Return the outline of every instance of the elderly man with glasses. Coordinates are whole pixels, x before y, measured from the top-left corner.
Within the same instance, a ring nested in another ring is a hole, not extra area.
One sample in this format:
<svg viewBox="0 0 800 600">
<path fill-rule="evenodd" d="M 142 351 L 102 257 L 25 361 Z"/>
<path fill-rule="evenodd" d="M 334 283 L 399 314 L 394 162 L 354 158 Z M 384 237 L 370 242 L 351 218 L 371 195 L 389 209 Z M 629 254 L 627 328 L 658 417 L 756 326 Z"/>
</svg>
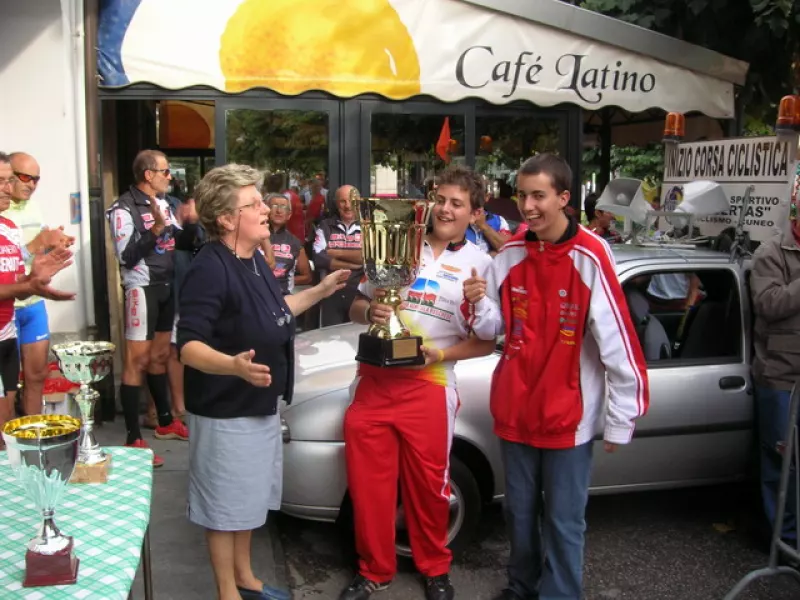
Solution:
<svg viewBox="0 0 800 600">
<path fill-rule="evenodd" d="M 51 229 L 45 225 L 38 203 L 31 200 L 41 178 L 39 164 L 33 156 L 23 152 L 15 152 L 10 155 L 10 166 L 14 176 L 11 194 L 11 205 L 3 215 L 16 225 L 22 236 L 22 251 L 26 268 L 30 268 L 35 252 L 58 247 L 68 247 L 74 243 L 74 238 L 65 234 L 62 227 Z M 26 414 L 36 414 L 42 412 L 42 395 L 44 382 L 48 374 L 48 358 L 50 334 L 48 316 L 44 299 L 36 294 L 15 302 L 15 316 L 25 384 L 23 391 L 23 409 Z"/>
<path fill-rule="evenodd" d="M 107 214 L 125 292 L 125 337 L 124 368 L 120 392 L 127 432 L 126 446 L 148 448 L 141 434 L 139 422 L 139 401 L 144 377 L 156 406 L 158 424 L 154 432 L 157 439 L 174 440 L 188 440 L 188 430 L 182 422 L 172 417 L 168 392 L 167 365 L 175 314 L 174 291 L 174 249 L 179 248 L 191 249 L 197 232 L 196 215 L 180 224 L 164 198 L 170 184 L 171 176 L 167 157 L 160 151 L 143 150 L 134 158 L 133 167 L 135 182 L 108 210 Z M 154 454 L 153 467 L 162 466 L 163 460 Z"/>
<path fill-rule="evenodd" d="M 270 209 L 269 218 L 270 236 L 263 245 L 263 252 L 281 288 L 283 295 L 291 294 L 296 286 L 309 285 L 312 281 L 312 275 L 309 260 L 301 240 L 288 230 L 287 225 L 291 218 L 293 212 L 291 202 L 287 195 L 274 193 L 268 195 L 265 200 Z"/>
</svg>

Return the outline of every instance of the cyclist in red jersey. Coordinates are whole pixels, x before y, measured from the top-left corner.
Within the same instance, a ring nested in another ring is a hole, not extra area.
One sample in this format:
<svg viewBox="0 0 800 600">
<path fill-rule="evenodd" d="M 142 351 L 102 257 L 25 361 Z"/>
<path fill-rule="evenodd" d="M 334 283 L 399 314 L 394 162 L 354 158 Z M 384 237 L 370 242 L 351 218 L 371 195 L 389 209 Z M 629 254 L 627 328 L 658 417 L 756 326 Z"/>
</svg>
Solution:
<svg viewBox="0 0 800 600">
<path fill-rule="evenodd" d="M 53 275 L 71 263 L 71 252 L 65 248 L 55 248 L 46 255 L 37 255 L 31 268 L 31 273 L 27 276 L 23 257 L 21 232 L 11 220 L 0 215 L 0 427 L 14 416 L 14 406 L 19 375 L 20 360 L 14 316 L 14 300 L 36 295 L 53 300 L 71 300 L 75 294 L 55 290 L 50 285 L 50 280 Z M 9 209 L 11 202 L 11 191 L 16 180 L 9 155 L 0 152 L 0 213 Z M 0 448 L 4 447 L 0 440 Z"/>
</svg>

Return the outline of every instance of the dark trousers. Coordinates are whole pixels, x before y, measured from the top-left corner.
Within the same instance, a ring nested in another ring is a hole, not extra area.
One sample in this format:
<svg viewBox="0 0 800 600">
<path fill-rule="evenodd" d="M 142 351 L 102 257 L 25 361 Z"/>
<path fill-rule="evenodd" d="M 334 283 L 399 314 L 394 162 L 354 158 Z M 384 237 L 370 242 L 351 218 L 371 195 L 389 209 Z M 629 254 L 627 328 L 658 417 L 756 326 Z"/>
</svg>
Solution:
<svg viewBox="0 0 800 600">
<path fill-rule="evenodd" d="M 357 285 L 349 285 L 325 299 L 321 303 L 322 326 L 327 326 L 340 324 L 350 322 L 349 312 L 351 305 L 356 295 L 357 289 Z"/>
<path fill-rule="evenodd" d="M 541 449 L 522 444 L 502 441 L 506 485 L 505 496 L 505 511 L 511 548 L 508 566 L 508 588 L 524 600 L 581 600 L 585 526 L 585 510 L 587 502 L 592 460 L 592 443 L 561 450 Z"/>
<path fill-rule="evenodd" d="M 789 416 L 790 391 L 777 390 L 761 386 L 755 386 L 760 454 L 760 466 L 761 492 L 764 509 L 771 527 L 774 527 L 783 456 L 782 451 L 785 440 Z M 790 475 L 782 533 L 784 541 L 792 542 L 796 540 L 797 502 L 795 482 L 796 466 L 790 471 Z"/>
</svg>

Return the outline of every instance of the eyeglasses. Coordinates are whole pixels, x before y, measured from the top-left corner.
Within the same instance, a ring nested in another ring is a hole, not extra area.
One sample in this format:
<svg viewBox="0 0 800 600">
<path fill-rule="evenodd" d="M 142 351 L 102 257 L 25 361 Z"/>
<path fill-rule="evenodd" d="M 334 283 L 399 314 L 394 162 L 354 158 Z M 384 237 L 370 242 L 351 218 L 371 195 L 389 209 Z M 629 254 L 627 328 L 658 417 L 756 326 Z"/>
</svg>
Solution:
<svg viewBox="0 0 800 600">
<path fill-rule="evenodd" d="M 16 178 L 14 177 L 10 177 L 12 178 L 4 179 L 0 179 L 0 188 L 3 188 L 7 186 L 11 187 L 12 186 L 16 183 Z"/>
<path fill-rule="evenodd" d="M 281 204 L 277 205 L 273 204 L 269 206 L 271 210 L 277 212 L 288 212 L 291 210 L 291 206 Z"/>
<path fill-rule="evenodd" d="M 147 169 L 154 172 L 161 172 L 166 177 L 170 176 L 170 168 L 167 168 L 163 169 Z"/>
<path fill-rule="evenodd" d="M 26 183 L 30 183 L 32 182 L 37 185 L 41 178 L 40 176 L 35 176 L 28 174 L 20 172 L 15 171 L 14 174 L 21 182 Z"/>
<path fill-rule="evenodd" d="M 235 210 L 242 210 L 255 207 L 259 210 L 265 206 L 264 200 L 258 200 L 253 202 L 240 206 L 235 207 Z"/>
</svg>

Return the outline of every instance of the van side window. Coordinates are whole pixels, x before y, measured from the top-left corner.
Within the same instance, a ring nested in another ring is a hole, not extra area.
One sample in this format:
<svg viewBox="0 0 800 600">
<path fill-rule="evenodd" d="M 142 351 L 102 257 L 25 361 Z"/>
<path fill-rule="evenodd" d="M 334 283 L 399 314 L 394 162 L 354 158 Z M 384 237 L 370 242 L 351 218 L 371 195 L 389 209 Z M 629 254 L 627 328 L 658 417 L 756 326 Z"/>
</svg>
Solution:
<svg viewBox="0 0 800 600">
<path fill-rule="evenodd" d="M 682 363 L 737 362 L 742 359 L 742 330 L 739 285 L 733 272 L 728 269 L 700 269 L 692 271 L 655 271 L 636 276 L 624 283 L 623 287 L 633 321 L 648 364 L 666 366 L 673 361 Z"/>
</svg>

